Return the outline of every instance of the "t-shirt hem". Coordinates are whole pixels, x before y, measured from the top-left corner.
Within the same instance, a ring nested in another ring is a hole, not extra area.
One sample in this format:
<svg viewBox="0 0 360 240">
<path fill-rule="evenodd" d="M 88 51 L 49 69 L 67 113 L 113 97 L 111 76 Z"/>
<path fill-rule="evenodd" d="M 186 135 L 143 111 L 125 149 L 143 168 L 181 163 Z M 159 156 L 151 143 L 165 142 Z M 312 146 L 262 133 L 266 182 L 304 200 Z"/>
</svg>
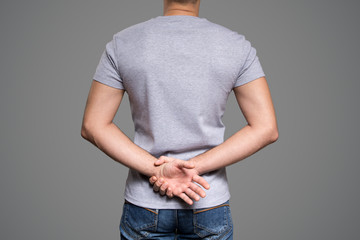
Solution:
<svg viewBox="0 0 360 240">
<path fill-rule="evenodd" d="M 225 194 L 220 198 L 215 201 L 210 201 L 212 202 L 202 204 L 198 204 L 188 205 L 185 203 L 187 207 L 184 207 L 184 205 L 175 202 L 173 203 L 169 203 L 163 204 L 165 203 L 154 204 L 154 202 L 148 203 L 150 202 L 146 203 L 137 200 L 128 196 L 125 196 L 125 200 L 126 200 L 131 203 L 140 207 L 142 207 L 154 209 L 196 209 L 213 207 L 221 204 L 229 200 L 231 196 L 229 192 L 226 193 L 228 194 Z"/>
<path fill-rule="evenodd" d="M 105 79 L 100 80 L 95 77 L 93 77 L 93 81 L 94 80 L 101 83 L 114 88 L 119 89 L 125 90 L 126 89 L 122 86 L 118 86 L 120 85 L 112 82 L 113 81 L 103 80 Z"/>
<path fill-rule="evenodd" d="M 244 85 L 245 84 L 255 80 L 262 77 L 266 77 L 265 76 L 264 74 L 258 74 L 260 75 L 255 75 L 255 77 L 250 78 L 244 81 L 239 81 L 236 83 L 235 84 L 233 87 L 233 88 Z"/>
</svg>

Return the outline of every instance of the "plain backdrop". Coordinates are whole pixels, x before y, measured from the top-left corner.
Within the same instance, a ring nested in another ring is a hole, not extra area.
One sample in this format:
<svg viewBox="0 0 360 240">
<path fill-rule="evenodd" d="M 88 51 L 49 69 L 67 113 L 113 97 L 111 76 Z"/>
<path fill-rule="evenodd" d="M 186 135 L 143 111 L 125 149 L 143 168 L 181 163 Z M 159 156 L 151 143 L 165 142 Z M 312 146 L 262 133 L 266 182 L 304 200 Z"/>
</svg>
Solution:
<svg viewBox="0 0 360 240">
<path fill-rule="evenodd" d="M 232 196 L 231 205 L 235 230 L 234 239 L 255 240 L 317 240 L 360 239 L 359 141 L 359 87 L 359 0 L 309 0 L 294 1 L 284 0 L 201 0 L 199 16 L 243 34 L 255 47 L 269 83 L 278 119 L 279 141 L 228 168 L 228 174 Z M 163 14 L 163 0 L 106 0 L 102 1 L 88 0 L 19 0 L 2 2 L 0 10 L 0 72 L 1 76 L 0 97 L 0 202 L 0 239 L 5 240 L 110 240 L 119 239 L 119 224 L 122 210 L 124 186 L 128 169 L 107 156 L 80 136 L 81 122 L 86 100 L 94 72 L 106 43 L 112 39 L 113 34 L 135 24 Z M 232 93 L 223 119 L 226 127 L 226 139 L 245 125 L 245 121 Z M 132 139 L 134 129 L 126 94 L 115 119 L 118 126 Z"/>
</svg>

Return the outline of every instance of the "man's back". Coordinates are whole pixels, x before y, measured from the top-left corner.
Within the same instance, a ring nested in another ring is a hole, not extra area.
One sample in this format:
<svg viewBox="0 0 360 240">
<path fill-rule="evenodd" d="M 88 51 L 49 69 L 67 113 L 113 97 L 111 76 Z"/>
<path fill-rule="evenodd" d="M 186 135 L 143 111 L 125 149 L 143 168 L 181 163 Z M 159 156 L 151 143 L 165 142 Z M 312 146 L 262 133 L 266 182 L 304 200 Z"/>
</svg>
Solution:
<svg viewBox="0 0 360 240">
<path fill-rule="evenodd" d="M 147 151 L 156 157 L 163 155 L 186 160 L 204 152 L 222 143 L 225 129 L 221 119 L 224 113 L 227 99 L 232 89 L 253 80 L 265 75 L 262 69 L 255 50 L 243 36 L 220 25 L 211 22 L 204 18 L 186 15 L 175 15 L 171 16 L 159 16 L 127 28 L 114 35 L 113 40 L 108 43 L 93 79 L 113 87 L 126 90 L 128 94 L 135 127 L 134 143 Z M 153 191 L 146 178 L 136 171 L 130 170 L 125 193 L 126 199 L 140 206 L 156 208 L 179 208 L 190 207 L 178 199 L 166 199 Z M 203 176 L 212 187 L 207 193 L 207 197 L 195 203 L 192 207 L 206 207 L 215 205 L 229 199 L 230 195 L 228 189 L 225 169 L 220 169 Z"/>
</svg>

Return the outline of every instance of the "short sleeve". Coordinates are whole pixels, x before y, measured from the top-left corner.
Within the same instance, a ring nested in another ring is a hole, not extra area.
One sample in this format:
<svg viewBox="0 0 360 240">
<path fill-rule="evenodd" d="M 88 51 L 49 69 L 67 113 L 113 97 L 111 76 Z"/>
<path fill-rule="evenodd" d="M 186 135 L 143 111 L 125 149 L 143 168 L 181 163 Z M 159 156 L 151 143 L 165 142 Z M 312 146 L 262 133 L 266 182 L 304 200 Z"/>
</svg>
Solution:
<svg viewBox="0 0 360 240">
<path fill-rule="evenodd" d="M 121 78 L 119 72 L 116 59 L 116 47 L 114 42 L 115 40 L 114 38 L 113 40 L 107 43 L 105 49 L 102 54 L 98 65 L 94 74 L 93 79 L 106 85 L 119 89 L 125 89 Z"/>
<path fill-rule="evenodd" d="M 244 51 L 245 60 L 243 65 L 235 82 L 234 87 L 236 87 L 244 84 L 261 77 L 265 76 L 264 72 L 261 65 L 255 48 L 251 46 L 250 42 L 247 40 L 245 40 L 244 47 Z"/>
</svg>

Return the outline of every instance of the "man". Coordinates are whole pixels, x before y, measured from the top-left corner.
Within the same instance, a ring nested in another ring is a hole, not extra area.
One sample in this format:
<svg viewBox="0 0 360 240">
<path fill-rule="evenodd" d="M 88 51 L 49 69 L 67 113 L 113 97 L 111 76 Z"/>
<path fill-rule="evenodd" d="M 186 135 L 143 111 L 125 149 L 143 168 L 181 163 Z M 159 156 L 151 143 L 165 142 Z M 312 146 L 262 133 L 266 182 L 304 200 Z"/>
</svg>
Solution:
<svg viewBox="0 0 360 240">
<path fill-rule="evenodd" d="M 225 167 L 244 159 L 269 144 L 277 140 L 278 134 L 275 113 L 266 79 L 255 50 L 244 36 L 198 16 L 200 0 L 164 0 L 164 14 L 120 31 L 107 44 L 94 75 L 85 110 L 81 135 L 113 159 L 129 167 L 120 231 L 122 239 L 232 239 L 233 229 L 229 203 L 230 196 Z M 225 141 L 223 137 L 225 128 L 221 120 L 225 110 L 226 101 L 233 90 L 240 108 L 246 119 L 248 124 Z M 112 121 L 120 104 L 125 91 L 128 95 L 135 128 L 134 142 L 130 140 Z"/>
</svg>

